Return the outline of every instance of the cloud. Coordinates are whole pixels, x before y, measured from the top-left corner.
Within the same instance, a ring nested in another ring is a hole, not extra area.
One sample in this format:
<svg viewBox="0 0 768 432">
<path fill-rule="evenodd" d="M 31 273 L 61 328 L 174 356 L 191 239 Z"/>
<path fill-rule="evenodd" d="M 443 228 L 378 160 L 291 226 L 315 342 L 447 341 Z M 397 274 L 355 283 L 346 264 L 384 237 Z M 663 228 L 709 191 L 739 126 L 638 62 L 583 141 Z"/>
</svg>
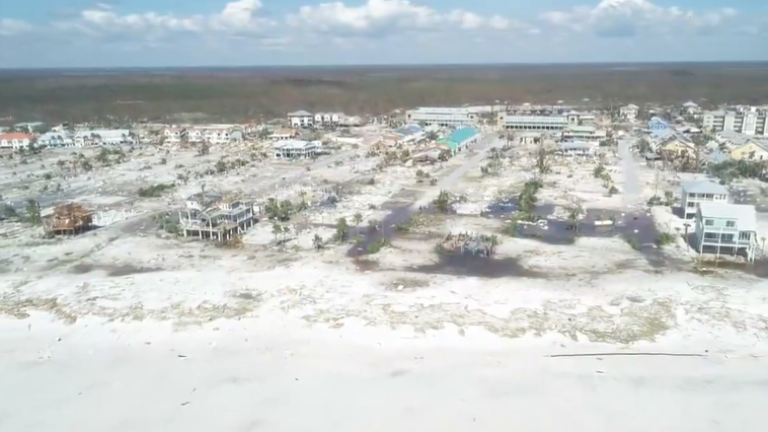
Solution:
<svg viewBox="0 0 768 432">
<path fill-rule="evenodd" d="M 31 25 L 23 21 L 7 18 L 2 18 L 0 21 L 0 36 L 14 36 L 29 32 L 33 29 Z"/>
<path fill-rule="evenodd" d="M 458 9 L 443 13 L 429 7 L 415 4 L 405 0 L 368 0 L 365 4 L 358 6 L 349 6 L 341 2 L 325 3 L 315 6 L 304 6 L 286 18 L 288 23 L 294 29 L 308 29 L 321 34 L 357 36 L 381 36 L 401 32 L 425 32 L 468 30 L 505 30 L 520 29 L 528 27 L 500 16 L 485 17 L 472 12 Z"/>
<path fill-rule="evenodd" d="M 594 7 L 579 6 L 566 11 L 552 11 L 542 14 L 540 18 L 553 27 L 568 31 L 591 33 L 603 37 L 627 37 L 681 33 L 704 35 L 732 31 L 739 12 L 731 8 L 723 8 L 703 13 L 683 10 L 678 7 L 662 7 L 645 0 L 604 0 Z"/>
<path fill-rule="evenodd" d="M 238 0 L 226 4 L 220 13 L 209 15 L 178 16 L 173 14 L 152 12 L 120 15 L 113 7 L 106 4 L 99 4 L 95 7 L 79 12 L 79 19 L 55 23 L 54 29 L 79 32 L 92 37 L 107 37 L 121 35 L 133 35 L 154 40 L 178 34 L 188 34 L 209 35 L 214 34 L 237 35 L 259 35 L 276 25 L 273 21 L 261 15 L 262 3 L 258 0 Z"/>
</svg>

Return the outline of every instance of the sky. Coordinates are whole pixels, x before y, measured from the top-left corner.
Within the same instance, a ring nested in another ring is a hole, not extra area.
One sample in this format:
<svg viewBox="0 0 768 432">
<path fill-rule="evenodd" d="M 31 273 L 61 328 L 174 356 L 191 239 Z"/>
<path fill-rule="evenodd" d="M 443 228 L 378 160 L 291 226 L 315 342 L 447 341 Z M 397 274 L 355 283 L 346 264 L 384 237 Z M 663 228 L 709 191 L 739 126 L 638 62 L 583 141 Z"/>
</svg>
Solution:
<svg viewBox="0 0 768 432">
<path fill-rule="evenodd" d="M 121 0 L 94 2 L 87 0 L 0 0 L 0 68 L 42 68 L 219 66 L 512 63 L 666 62 L 687 61 L 768 61 L 768 3 L 764 0 L 440 0 L 349 0 L 332 2 L 325 0 Z"/>
</svg>

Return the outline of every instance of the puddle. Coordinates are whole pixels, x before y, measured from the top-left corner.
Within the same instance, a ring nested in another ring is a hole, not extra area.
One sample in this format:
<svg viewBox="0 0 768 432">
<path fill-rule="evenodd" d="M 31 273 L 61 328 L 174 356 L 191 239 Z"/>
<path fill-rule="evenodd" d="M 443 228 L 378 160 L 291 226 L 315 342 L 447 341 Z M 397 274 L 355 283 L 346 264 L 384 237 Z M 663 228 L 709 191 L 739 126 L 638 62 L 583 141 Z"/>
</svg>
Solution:
<svg viewBox="0 0 768 432">
<path fill-rule="evenodd" d="M 576 224 L 563 218 L 554 218 L 555 206 L 547 204 L 537 206 L 534 213 L 547 223 L 538 224 L 518 223 L 515 237 L 534 239 L 553 245 L 566 245 L 575 243 L 576 239 L 580 237 L 603 238 L 622 237 L 643 255 L 649 264 L 655 268 L 659 267 L 668 266 L 671 262 L 669 258 L 663 255 L 662 250 L 656 246 L 656 241 L 660 235 L 651 216 L 644 212 L 623 212 L 615 210 L 601 209 L 588 209 L 580 220 Z M 490 205 L 482 215 L 484 217 L 505 220 L 511 220 L 513 215 L 517 210 L 516 199 Z"/>
<path fill-rule="evenodd" d="M 347 253 L 348 257 L 355 258 L 370 254 L 370 250 L 371 246 L 381 242 L 383 238 L 391 239 L 398 234 L 397 226 L 410 220 L 413 215 L 419 211 L 412 208 L 414 204 L 410 204 L 401 205 L 393 210 L 379 222 L 379 226 L 377 230 L 367 229 L 360 231 L 362 238 L 358 241 L 354 243 Z"/>
<path fill-rule="evenodd" d="M 432 264 L 428 264 L 410 267 L 403 270 L 426 274 L 436 274 L 458 276 L 493 278 L 513 277 L 542 278 L 546 274 L 530 270 L 525 268 L 512 258 L 507 258 L 499 259 L 491 257 L 484 257 L 475 255 L 459 254 L 449 253 L 451 254 L 438 254 L 439 262 Z"/>
<path fill-rule="evenodd" d="M 139 267 L 128 265 L 107 265 L 85 264 L 77 264 L 70 269 L 70 273 L 80 275 L 89 273 L 95 271 L 105 271 L 109 277 L 118 277 L 127 276 L 135 274 L 150 273 L 163 270 L 159 268 Z"/>
</svg>

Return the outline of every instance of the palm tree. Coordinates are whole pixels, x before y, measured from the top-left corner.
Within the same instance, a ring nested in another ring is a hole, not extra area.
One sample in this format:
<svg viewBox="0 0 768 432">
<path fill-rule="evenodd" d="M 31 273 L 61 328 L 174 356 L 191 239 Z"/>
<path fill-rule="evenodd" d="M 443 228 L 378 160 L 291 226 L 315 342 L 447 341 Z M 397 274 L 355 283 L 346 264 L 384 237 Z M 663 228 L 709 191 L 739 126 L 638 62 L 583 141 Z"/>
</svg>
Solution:
<svg viewBox="0 0 768 432">
<path fill-rule="evenodd" d="M 283 225 L 281 234 L 283 239 L 283 242 L 285 242 L 290 234 L 291 234 L 291 228 L 288 226 L 284 226 Z"/>
<path fill-rule="evenodd" d="M 378 230 L 378 228 L 379 222 L 375 219 L 370 219 L 368 222 L 368 228 L 370 232 L 374 232 Z"/>
<path fill-rule="evenodd" d="M 450 207 L 450 202 L 451 198 L 449 193 L 445 190 L 441 190 L 438 195 L 438 197 L 432 202 L 438 210 L 443 213 L 447 213 Z"/>
<path fill-rule="evenodd" d="M 314 249 L 319 251 L 319 250 L 323 249 L 324 246 L 322 237 L 317 234 L 315 234 L 313 238 L 313 245 Z"/>
<path fill-rule="evenodd" d="M 618 221 L 618 217 L 615 215 L 611 215 L 609 219 L 611 222 L 611 230 L 614 231 L 615 231 Z"/>
<path fill-rule="evenodd" d="M 347 239 L 349 231 L 349 227 L 346 218 L 342 217 L 337 220 L 336 227 L 336 237 L 337 241 L 343 242 Z"/>
<path fill-rule="evenodd" d="M 29 222 L 34 225 L 38 225 L 42 222 L 40 206 L 38 202 L 30 198 L 27 202 L 26 210 Z"/>
<path fill-rule="evenodd" d="M 276 222 L 275 221 L 272 225 L 272 233 L 274 237 L 275 241 L 278 241 L 278 236 L 282 235 L 283 231 L 282 227 Z"/>
<path fill-rule="evenodd" d="M 363 220 L 363 218 L 362 214 L 358 212 L 353 216 L 353 220 L 359 233 L 359 226 Z"/>
</svg>

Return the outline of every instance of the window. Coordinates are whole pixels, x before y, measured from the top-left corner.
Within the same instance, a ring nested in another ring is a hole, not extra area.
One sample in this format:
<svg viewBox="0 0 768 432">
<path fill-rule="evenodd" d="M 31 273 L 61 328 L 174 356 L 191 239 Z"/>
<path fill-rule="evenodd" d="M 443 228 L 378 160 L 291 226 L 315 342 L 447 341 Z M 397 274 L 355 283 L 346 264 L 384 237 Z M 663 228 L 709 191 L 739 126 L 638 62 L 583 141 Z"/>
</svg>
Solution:
<svg viewBox="0 0 768 432">
<path fill-rule="evenodd" d="M 713 199 L 714 194 L 704 194 L 704 198 L 709 199 Z"/>
<path fill-rule="evenodd" d="M 689 193 L 688 196 L 688 198 L 693 199 L 695 199 L 696 198 L 696 194 L 694 193 Z"/>
<path fill-rule="evenodd" d="M 739 235 L 739 240 L 747 241 L 751 240 L 751 232 L 740 232 Z"/>
<path fill-rule="evenodd" d="M 729 228 L 735 228 L 736 226 L 736 222 L 732 220 L 728 220 L 730 221 L 726 221 L 726 227 Z"/>
<path fill-rule="evenodd" d="M 710 240 L 717 240 L 718 238 L 718 234 L 716 233 L 705 233 L 704 236 L 705 239 Z"/>
<path fill-rule="evenodd" d="M 726 243 L 732 243 L 734 240 L 734 235 L 732 234 L 722 234 L 721 237 L 721 242 Z"/>
<path fill-rule="evenodd" d="M 705 219 L 704 221 L 704 225 L 707 226 L 712 226 L 714 225 L 714 221 L 711 219 Z"/>
<path fill-rule="evenodd" d="M 688 208 L 692 208 L 696 207 L 697 202 L 688 202 L 687 205 Z"/>
</svg>

